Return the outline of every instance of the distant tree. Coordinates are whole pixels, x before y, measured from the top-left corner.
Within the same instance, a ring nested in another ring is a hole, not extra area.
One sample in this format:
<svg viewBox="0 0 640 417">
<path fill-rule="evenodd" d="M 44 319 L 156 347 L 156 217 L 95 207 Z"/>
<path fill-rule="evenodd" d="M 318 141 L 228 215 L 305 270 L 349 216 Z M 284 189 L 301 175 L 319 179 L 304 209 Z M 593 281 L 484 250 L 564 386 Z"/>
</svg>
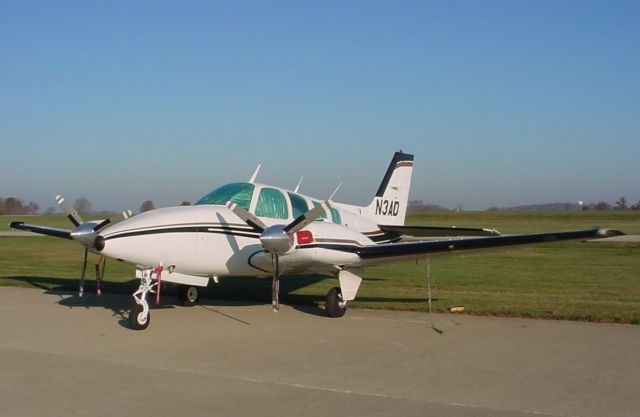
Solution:
<svg viewBox="0 0 640 417">
<path fill-rule="evenodd" d="M 640 200 L 636 203 L 637 204 L 631 207 L 633 211 L 634 210 L 640 210 Z"/>
<path fill-rule="evenodd" d="M 184 201 L 179 205 L 184 206 L 190 206 L 191 204 L 192 203 L 188 201 Z"/>
<path fill-rule="evenodd" d="M 487 211 L 494 212 L 500 211 L 499 210 L 499 208 L 495 206 L 491 206 L 493 207 L 489 207 Z"/>
<path fill-rule="evenodd" d="M 55 212 L 55 208 L 52 206 L 51 206 L 47 208 L 44 213 L 46 215 L 50 215 L 54 213 Z"/>
<path fill-rule="evenodd" d="M 418 211 L 423 210 L 424 204 L 422 200 L 412 200 L 408 202 L 408 205 L 407 210 L 410 212 Z"/>
<path fill-rule="evenodd" d="M 155 206 L 153 202 L 149 200 L 148 200 L 144 202 L 143 202 L 139 210 L 141 213 L 144 212 L 148 211 L 156 209 L 155 208 Z"/>
<path fill-rule="evenodd" d="M 40 209 L 39 205 L 38 204 L 34 202 L 30 202 L 28 206 L 25 209 L 26 213 L 24 214 L 36 214 Z"/>
<path fill-rule="evenodd" d="M 19 199 L 15 197 L 9 197 L 6 200 L 0 197 L 0 214 L 16 215 L 19 214 L 36 214 L 39 210 L 39 205 L 34 202 L 30 202 L 27 206 Z"/>
<path fill-rule="evenodd" d="M 594 207 L 595 210 L 599 210 L 603 211 L 611 209 L 610 208 L 610 206 L 607 202 L 601 201 L 597 203 L 596 203 Z"/>
<path fill-rule="evenodd" d="M 13 197 L 8 197 L 5 201 L 5 208 L 6 214 L 22 214 L 23 208 L 23 204 L 21 200 L 17 198 Z"/>
<path fill-rule="evenodd" d="M 80 214 L 87 214 L 92 212 L 93 211 L 92 204 L 88 199 L 84 197 L 79 197 L 81 198 L 76 199 L 73 205 L 73 208 Z"/>
<path fill-rule="evenodd" d="M 616 201 L 615 209 L 618 210 L 627 210 L 628 208 L 626 200 L 627 199 L 623 196 L 624 197 L 620 197 L 620 199 Z"/>
</svg>

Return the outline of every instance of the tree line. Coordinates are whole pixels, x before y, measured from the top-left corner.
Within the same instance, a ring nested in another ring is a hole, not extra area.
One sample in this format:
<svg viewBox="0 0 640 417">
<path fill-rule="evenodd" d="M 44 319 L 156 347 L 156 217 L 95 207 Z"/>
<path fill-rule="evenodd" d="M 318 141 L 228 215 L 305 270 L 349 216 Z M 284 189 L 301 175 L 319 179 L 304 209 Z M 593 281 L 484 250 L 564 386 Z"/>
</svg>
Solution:
<svg viewBox="0 0 640 417">
<path fill-rule="evenodd" d="M 34 202 L 29 202 L 28 204 L 16 197 L 12 197 L 4 198 L 0 196 L 0 215 L 31 215 L 40 213 L 40 208 L 38 204 Z M 85 197 L 80 197 L 75 200 L 72 206 L 79 214 L 89 214 L 94 213 L 93 205 L 91 201 Z M 138 212 L 143 212 L 152 210 L 156 208 L 154 202 L 150 200 L 146 200 L 141 205 Z M 57 209 L 53 207 L 49 207 L 44 212 L 44 214 L 53 214 Z M 188 201 L 183 201 L 180 205 L 184 206 L 192 204 Z"/>
<path fill-rule="evenodd" d="M 635 204 L 630 205 L 624 196 L 618 199 L 615 203 L 611 204 L 605 201 L 600 201 L 596 203 L 575 203 L 567 202 L 559 203 L 537 204 L 500 208 L 495 206 L 488 208 L 487 211 L 570 211 L 589 210 L 606 211 L 610 210 L 621 211 L 633 210 L 640 211 L 640 200 Z M 421 200 L 413 200 L 408 202 L 408 211 L 412 212 L 419 211 L 464 211 L 460 205 L 454 209 L 450 209 L 436 204 L 425 203 Z"/>
<path fill-rule="evenodd" d="M 625 197 L 623 196 L 618 199 L 613 205 L 605 201 L 600 201 L 596 203 L 580 204 L 579 207 L 582 210 L 596 210 L 600 211 L 615 210 L 619 211 L 634 210 L 640 210 L 640 200 L 634 205 L 629 205 Z"/>
<path fill-rule="evenodd" d="M 9 215 L 18 215 L 16 214 L 25 215 L 36 214 L 40 208 L 37 203 L 33 202 L 26 204 L 21 200 L 15 197 L 9 197 L 5 199 L 0 196 L 0 215 L 8 214 Z"/>
<path fill-rule="evenodd" d="M 608 210 L 640 210 L 640 200 L 634 205 L 629 206 L 625 197 L 623 196 L 618 199 L 613 206 L 609 205 L 606 201 L 601 201 L 595 204 L 591 205 L 587 205 L 583 207 L 583 209 Z"/>
</svg>

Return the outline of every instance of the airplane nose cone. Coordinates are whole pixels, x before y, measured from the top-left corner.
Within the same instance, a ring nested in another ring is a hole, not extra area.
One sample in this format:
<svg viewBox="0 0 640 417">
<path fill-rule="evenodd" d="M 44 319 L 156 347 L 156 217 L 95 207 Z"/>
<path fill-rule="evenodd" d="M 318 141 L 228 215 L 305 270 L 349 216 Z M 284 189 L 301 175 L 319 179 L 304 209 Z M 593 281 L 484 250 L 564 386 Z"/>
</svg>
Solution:
<svg viewBox="0 0 640 417">
<path fill-rule="evenodd" d="M 94 248 L 99 252 L 103 250 L 105 246 L 105 238 L 100 235 L 99 235 L 95 238 L 94 243 Z"/>
</svg>

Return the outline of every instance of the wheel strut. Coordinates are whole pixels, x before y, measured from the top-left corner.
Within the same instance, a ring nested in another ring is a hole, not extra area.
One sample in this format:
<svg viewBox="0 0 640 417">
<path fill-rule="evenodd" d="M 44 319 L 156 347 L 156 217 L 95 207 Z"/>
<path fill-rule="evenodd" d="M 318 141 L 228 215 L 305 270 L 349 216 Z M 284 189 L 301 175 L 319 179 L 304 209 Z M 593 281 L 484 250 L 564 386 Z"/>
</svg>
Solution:
<svg viewBox="0 0 640 417">
<path fill-rule="evenodd" d="M 156 279 L 154 283 L 154 274 L 158 274 L 155 269 L 144 269 L 140 278 L 140 285 L 137 291 L 132 295 L 136 303 L 130 311 L 129 320 L 132 329 L 138 330 L 142 330 L 148 327 L 150 320 L 150 316 L 149 305 L 147 301 L 147 294 L 154 293 L 158 290 L 159 283 Z"/>
</svg>

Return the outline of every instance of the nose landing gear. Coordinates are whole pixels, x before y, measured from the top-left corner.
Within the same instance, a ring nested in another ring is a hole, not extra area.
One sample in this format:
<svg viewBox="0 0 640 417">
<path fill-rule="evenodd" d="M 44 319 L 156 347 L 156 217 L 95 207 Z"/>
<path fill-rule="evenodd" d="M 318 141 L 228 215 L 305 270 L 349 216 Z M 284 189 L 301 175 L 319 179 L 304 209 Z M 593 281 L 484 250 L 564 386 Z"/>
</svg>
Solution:
<svg viewBox="0 0 640 417">
<path fill-rule="evenodd" d="M 136 303 L 130 311 L 129 318 L 130 327 L 135 330 L 144 330 L 149 326 L 150 318 L 149 305 L 146 298 L 148 293 L 154 293 L 158 284 L 157 278 L 154 283 L 154 274 L 159 274 L 153 269 L 141 270 L 140 279 L 140 285 L 137 291 L 133 295 L 134 299 Z"/>
</svg>

